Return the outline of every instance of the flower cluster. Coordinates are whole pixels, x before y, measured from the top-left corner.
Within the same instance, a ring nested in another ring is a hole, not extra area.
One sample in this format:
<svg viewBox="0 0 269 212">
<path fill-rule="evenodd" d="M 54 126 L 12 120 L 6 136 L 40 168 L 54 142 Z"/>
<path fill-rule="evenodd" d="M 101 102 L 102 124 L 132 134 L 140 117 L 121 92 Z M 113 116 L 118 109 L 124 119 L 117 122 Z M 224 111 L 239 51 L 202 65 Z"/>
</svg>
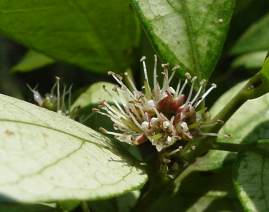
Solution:
<svg viewBox="0 0 269 212">
<path fill-rule="evenodd" d="M 103 101 L 100 106 L 100 109 L 96 109 L 97 112 L 109 117 L 114 124 L 114 131 L 109 131 L 101 128 L 102 132 L 115 136 L 118 140 L 132 144 L 138 145 L 148 141 L 160 152 L 175 144 L 180 148 L 187 142 L 193 139 L 206 134 L 201 130 L 209 124 L 204 117 L 205 109 L 199 109 L 201 104 L 208 95 L 217 86 L 213 83 L 210 88 L 205 91 L 206 81 L 197 82 L 197 77 L 193 77 L 188 73 L 185 74 L 185 80 L 179 81 L 175 89 L 170 86 L 172 80 L 178 67 L 174 67 L 169 77 L 169 68 L 168 64 L 163 64 L 163 79 L 162 86 L 158 83 L 157 68 L 157 56 L 155 55 L 154 73 L 153 80 L 153 87 L 150 86 L 145 61 L 145 57 L 141 57 L 141 61 L 143 66 L 145 82 L 144 82 L 143 91 L 139 91 L 127 73 L 124 74 L 129 88 L 123 83 L 123 79 L 120 75 L 110 72 L 119 85 L 113 91 L 109 91 L 105 88 L 108 93 L 112 96 L 114 100 L 113 104 L 109 104 L 107 101 Z M 188 95 L 184 94 L 188 87 Z M 115 100 L 115 96 L 119 97 Z"/>
<path fill-rule="evenodd" d="M 44 97 L 43 97 L 39 92 L 36 87 L 32 89 L 28 84 L 27 86 L 29 89 L 33 94 L 34 101 L 41 107 L 54 111 L 63 115 L 71 117 L 72 114 L 70 110 L 71 104 L 71 95 L 72 85 L 68 87 L 64 86 L 66 85 L 61 86 L 60 83 L 60 78 L 56 76 L 56 81 L 52 87 L 50 93 L 46 93 Z"/>
</svg>

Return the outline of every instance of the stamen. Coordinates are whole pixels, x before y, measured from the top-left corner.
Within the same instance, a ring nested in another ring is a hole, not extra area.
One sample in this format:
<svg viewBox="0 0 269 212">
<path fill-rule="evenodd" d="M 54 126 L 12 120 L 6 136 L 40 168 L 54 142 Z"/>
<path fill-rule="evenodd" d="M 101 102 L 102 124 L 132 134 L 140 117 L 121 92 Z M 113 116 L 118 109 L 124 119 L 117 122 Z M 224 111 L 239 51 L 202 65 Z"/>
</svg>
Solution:
<svg viewBox="0 0 269 212">
<path fill-rule="evenodd" d="M 132 113 L 128 108 L 127 110 L 128 114 L 131 118 L 132 120 L 139 129 L 142 129 L 140 125 L 137 121 L 135 117 L 134 117 Z"/>
<path fill-rule="evenodd" d="M 167 143 L 171 144 L 173 141 L 171 136 L 168 136 L 167 139 Z"/>
<path fill-rule="evenodd" d="M 107 89 L 105 85 L 102 86 L 105 92 L 111 97 L 113 98 L 110 98 L 114 101 L 113 102 L 122 114 L 124 114 L 125 113 L 122 108 L 115 99 L 115 95 L 114 97 L 111 92 L 108 90 Z"/>
<path fill-rule="evenodd" d="M 144 55 L 140 60 L 141 63 L 142 61 L 144 74 L 146 81 L 148 81 L 148 77 L 147 70 L 145 62 L 146 58 Z"/>
<path fill-rule="evenodd" d="M 159 121 L 159 119 L 154 117 L 152 119 L 151 117 L 150 123 L 152 126 L 156 125 Z"/>
<path fill-rule="evenodd" d="M 168 129 L 170 126 L 170 122 L 168 121 L 164 121 L 163 124 L 162 124 L 164 129 Z"/>
<path fill-rule="evenodd" d="M 193 90 L 194 84 L 197 78 L 195 75 L 195 78 L 194 76 L 192 80 L 191 84 L 192 82 L 189 94 L 187 99 L 184 105 L 186 106 L 189 102 L 191 98 Z"/>
<path fill-rule="evenodd" d="M 149 128 L 149 122 L 145 121 L 143 122 L 142 122 L 141 126 L 143 130 L 145 130 Z"/>
<path fill-rule="evenodd" d="M 201 133 L 201 135 L 207 136 L 211 136 L 218 137 L 219 134 L 215 133 Z"/>
<path fill-rule="evenodd" d="M 107 134 L 115 136 L 122 136 L 122 133 L 118 133 L 110 131 L 107 130 L 101 127 L 100 126 L 99 131 L 105 134 Z"/>
<path fill-rule="evenodd" d="M 217 85 L 213 83 L 209 89 L 203 94 L 200 100 L 196 103 L 194 107 L 197 108 L 201 102 L 205 99 L 210 92 L 217 87 Z"/>
<path fill-rule="evenodd" d="M 122 89 L 126 90 L 131 97 L 134 98 L 135 98 L 134 94 L 130 91 L 126 85 L 122 82 L 122 78 L 117 74 L 116 74 L 113 72 L 109 71 L 108 73 L 110 76 L 111 74 L 113 78 L 117 81 L 120 86 L 121 84 Z"/>
<path fill-rule="evenodd" d="M 147 70 L 145 61 L 146 57 L 144 56 L 143 56 L 140 61 L 141 63 L 142 61 L 143 67 L 145 80 L 144 84 L 145 88 L 145 93 L 148 98 L 150 98 L 152 96 L 151 91 L 151 90 L 148 78 Z"/>
<path fill-rule="evenodd" d="M 186 122 L 182 122 L 180 125 L 185 133 L 186 132 L 189 130 L 188 126 Z"/>
<path fill-rule="evenodd" d="M 65 100 L 66 94 L 67 94 L 66 90 L 66 86 L 64 84 L 63 89 L 63 94 L 62 94 L 60 102 L 61 102 L 61 111 L 66 111 Z"/>
<path fill-rule="evenodd" d="M 36 89 L 37 85 L 35 88 L 31 88 L 30 85 L 27 84 L 26 86 L 27 86 L 29 90 L 33 93 L 34 99 L 35 102 L 38 103 L 39 106 L 43 106 L 42 105 L 44 101 L 43 97 L 41 95 Z"/>
<path fill-rule="evenodd" d="M 170 84 L 175 74 L 176 70 L 177 69 L 172 69 L 172 73 L 170 77 L 169 76 L 168 84 Z"/>
<path fill-rule="evenodd" d="M 68 92 L 68 109 L 69 111 L 71 107 L 72 97 L 72 89 L 73 85 L 71 84 L 68 89 L 67 94 Z"/>
<path fill-rule="evenodd" d="M 106 102 L 104 101 L 103 103 L 109 111 L 111 111 L 114 115 L 124 118 L 126 118 L 125 113 L 121 113 L 120 111 L 115 108 L 114 108 Z"/>
<path fill-rule="evenodd" d="M 154 58 L 154 78 L 153 76 L 154 82 L 154 90 L 155 90 L 158 83 L 157 78 L 158 77 L 157 74 L 157 56 L 155 53 Z"/>
<path fill-rule="evenodd" d="M 151 107 L 152 108 L 156 106 L 154 101 L 153 100 L 149 100 L 148 102 L 147 100 L 147 106 Z"/>
<path fill-rule="evenodd" d="M 172 151 L 167 154 L 169 156 L 171 156 L 177 153 L 183 149 L 182 145 L 181 147 L 180 145 L 178 148 Z"/>
<path fill-rule="evenodd" d="M 195 101 L 196 101 L 200 94 L 203 88 L 206 81 L 204 80 L 203 79 L 200 83 L 200 86 L 198 91 L 193 99 L 190 104 L 193 105 Z"/>
<path fill-rule="evenodd" d="M 60 85 L 59 81 L 60 83 L 60 78 L 56 76 L 56 82 L 57 96 L 57 111 L 61 110 L 60 109 L 60 105 L 61 103 L 60 100 L 61 102 L 60 95 Z"/>
<path fill-rule="evenodd" d="M 125 75 L 128 82 L 134 91 L 138 92 L 138 91 L 133 81 L 130 77 L 128 73 L 126 72 L 123 74 Z"/>
<path fill-rule="evenodd" d="M 186 85 L 187 85 L 188 81 L 188 79 L 186 78 L 183 85 L 178 94 L 178 96 L 181 96 L 184 90 Z"/>
<path fill-rule="evenodd" d="M 175 90 L 175 95 L 174 96 L 178 95 L 181 83 L 181 79 L 180 79 L 177 85 L 176 92 Z"/>
<path fill-rule="evenodd" d="M 168 64 L 162 64 L 162 67 L 164 71 L 162 72 L 164 76 L 162 90 L 165 91 L 169 88 L 169 84 L 168 73 Z"/>
</svg>

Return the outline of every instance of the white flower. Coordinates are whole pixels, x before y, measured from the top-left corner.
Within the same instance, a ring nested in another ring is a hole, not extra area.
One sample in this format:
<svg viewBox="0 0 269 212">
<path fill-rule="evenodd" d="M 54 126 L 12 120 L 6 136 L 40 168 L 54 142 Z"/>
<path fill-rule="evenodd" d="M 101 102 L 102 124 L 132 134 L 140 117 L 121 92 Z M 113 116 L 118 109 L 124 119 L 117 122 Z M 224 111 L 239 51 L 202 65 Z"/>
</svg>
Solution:
<svg viewBox="0 0 269 212">
<path fill-rule="evenodd" d="M 147 69 L 144 56 L 141 60 L 143 67 L 145 80 L 144 82 L 143 91 L 139 91 L 126 72 L 125 73 L 130 89 L 124 84 L 120 75 L 110 72 L 110 73 L 120 86 L 111 91 L 105 90 L 112 96 L 119 96 L 119 101 L 114 99 L 113 105 L 103 100 L 101 106 L 101 110 L 98 110 L 99 113 L 109 117 L 114 124 L 115 133 L 101 128 L 102 132 L 115 136 L 118 140 L 132 144 L 138 145 L 147 141 L 151 142 L 159 152 L 175 144 L 181 148 L 187 142 L 199 136 L 203 135 L 201 128 L 207 124 L 204 116 L 198 113 L 204 113 L 204 110 L 198 110 L 200 105 L 211 91 L 217 86 L 213 83 L 208 90 L 204 91 L 206 84 L 204 79 L 199 84 L 196 77 L 191 77 L 189 73 L 185 73 L 186 79 L 182 81 L 180 79 L 175 89 L 169 86 L 172 80 L 178 67 L 173 68 L 170 77 L 168 73 L 168 65 L 163 63 L 163 81 L 162 86 L 158 83 L 157 74 L 157 58 L 155 54 L 154 74 L 153 79 L 153 87 L 151 87 L 148 78 Z M 188 94 L 183 93 L 188 85 L 190 86 Z M 194 87 L 197 83 L 199 87 L 196 93 L 194 93 Z"/>
</svg>

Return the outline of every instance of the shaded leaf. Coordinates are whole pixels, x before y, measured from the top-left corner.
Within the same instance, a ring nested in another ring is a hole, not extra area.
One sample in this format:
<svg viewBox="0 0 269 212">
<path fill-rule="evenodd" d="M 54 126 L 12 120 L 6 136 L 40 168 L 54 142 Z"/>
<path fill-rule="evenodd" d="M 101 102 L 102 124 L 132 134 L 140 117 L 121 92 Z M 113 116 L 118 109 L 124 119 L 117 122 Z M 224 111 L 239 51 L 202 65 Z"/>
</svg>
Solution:
<svg viewBox="0 0 269 212">
<path fill-rule="evenodd" d="M 252 24 L 262 17 L 267 13 L 269 8 L 268 1 L 266 0 L 258 0 L 260 1 L 252 0 L 236 0 L 236 5 L 234 11 L 233 17 L 231 21 L 231 24 L 228 37 L 227 36 L 226 44 L 228 48 L 231 48 L 234 44 L 240 37 L 251 25 Z"/>
<path fill-rule="evenodd" d="M 233 153 L 228 153 L 227 151 L 215 150 L 211 150 L 204 156 L 199 158 L 191 165 L 192 169 L 201 171 L 205 171 L 217 169 L 221 168 L 224 164 L 225 162 L 229 162 L 234 160 L 235 158 L 235 154 Z M 210 116 L 213 117 L 229 102 L 229 100 L 233 98 L 240 89 L 244 86 L 246 82 L 242 82 L 233 87 L 221 96 L 210 109 Z M 237 113 L 233 115 L 236 116 L 238 112 L 235 112 Z M 223 135 L 223 132 L 220 133 Z"/>
<path fill-rule="evenodd" d="M 182 211 L 193 212 L 228 211 L 237 211 L 237 201 L 233 192 L 232 179 L 231 174 L 231 170 L 230 166 L 218 170 L 214 172 L 200 172 L 193 170 L 190 165 L 187 169 L 189 170 L 187 174 L 181 179 L 180 184 L 180 188 L 176 190 L 177 194 L 164 193 L 153 205 L 150 211 L 158 211 L 163 212 L 168 211 L 173 212 Z"/>
<path fill-rule="evenodd" d="M 64 201 L 60 202 L 57 202 L 57 208 L 61 209 L 62 210 L 64 211 L 62 212 L 68 212 L 73 210 L 78 207 L 81 203 L 81 201 Z"/>
<path fill-rule="evenodd" d="M 269 13 L 262 18 L 258 21 L 256 22 L 241 36 L 232 49 L 232 53 L 235 54 L 240 54 L 245 53 L 258 51 L 267 50 L 269 49 L 269 39 L 268 41 L 269 33 Z"/>
<path fill-rule="evenodd" d="M 268 181 L 269 177 L 269 158 L 268 156 L 252 152 L 247 152 L 240 155 L 239 159 L 237 162 L 234 174 L 234 184 L 241 203 L 245 210 L 246 211 L 256 212 L 265 211 L 269 211 L 269 185 Z M 269 140 L 267 140 L 267 145 L 269 148 Z"/>
<path fill-rule="evenodd" d="M 268 111 L 269 103 L 269 93 L 258 98 L 246 101 L 230 118 L 224 125 L 218 134 L 217 142 L 230 143 L 255 142 L 260 139 L 265 139 L 269 138 L 267 132 L 268 128 L 266 124 L 269 120 L 269 115 Z M 225 151 L 219 151 L 211 150 L 206 156 L 202 157 L 195 163 L 197 170 L 206 170 L 215 169 L 221 167 L 225 161 L 230 161 L 234 159 L 236 153 L 232 153 Z M 231 89 L 222 96 L 213 106 L 210 111 L 213 118 L 226 104 L 229 104 L 230 100 L 234 97 L 245 84 L 247 82 L 242 82 Z M 260 72 L 263 77 L 267 79 L 269 78 L 269 59 L 267 58 L 264 63 L 262 68 Z"/>
<path fill-rule="evenodd" d="M 246 69 L 257 69 L 262 67 L 264 61 L 267 54 L 267 51 L 257 51 L 259 52 L 248 53 L 238 57 L 234 60 L 232 64 L 232 68 L 244 67 Z"/>
<path fill-rule="evenodd" d="M 108 70 L 121 71 L 127 68 L 130 64 L 132 60 L 132 54 L 133 48 L 137 46 L 139 41 L 139 29 L 136 21 L 130 10 L 128 1 L 122 0 L 108 0 L 104 2 L 96 0 L 83 0 L 79 1 L 69 0 L 48 0 L 44 1 L 28 0 L 21 1 L 11 0 L 9 1 L 0 1 L 0 30 L 2 34 L 10 38 L 14 39 L 20 43 L 45 54 L 53 58 L 77 65 L 89 70 L 101 72 L 105 72 Z"/>
<path fill-rule="evenodd" d="M 92 111 L 93 108 L 98 108 L 99 104 L 103 101 L 105 100 L 109 102 L 112 102 L 113 97 L 108 94 L 104 89 L 104 86 L 109 91 L 115 87 L 115 84 L 110 83 L 106 82 L 98 82 L 93 84 L 88 88 L 88 89 L 79 96 L 73 104 L 71 108 L 71 109 L 76 110 L 78 111 L 78 115 L 79 119 L 78 120 L 84 124 L 96 130 L 98 130 L 100 126 L 101 127 L 108 129 L 112 128 L 112 123 L 110 119 L 108 117 L 104 116 Z"/>
<path fill-rule="evenodd" d="M 88 89 L 79 96 L 73 104 L 72 106 L 73 110 L 75 107 L 79 107 L 83 108 L 90 105 L 95 105 L 99 103 L 104 100 L 108 101 L 112 101 L 112 99 L 113 97 L 109 95 L 109 93 L 105 91 L 104 87 L 109 91 L 113 89 L 116 85 L 112 83 L 104 82 L 98 82 L 93 84 L 88 88 Z"/>
<path fill-rule="evenodd" d="M 12 72 L 30 72 L 36 69 L 38 69 L 54 63 L 54 60 L 51 58 L 43 54 L 31 50 L 27 52 L 17 65 L 16 65 L 12 68 Z"/>
<path fill-rule="evenodd" d="M 140 192 L 138 191 L 134 191 L 130 192 L 112 199 L 102 201 L 90 202 L 89 204 L 91 209 L 96 212 L 102 212 L 106 211 L 115 212 L 127 212 L 131 211 L 131 209 L 135 204 L 139 196 Z"/>
<path fill-rule="evenodd" d="M 69 200 L 98 199 L 106 198 L 121 194 L 137 188 L 141 186 L 147 178 L 141 169 L 137 168 L 136 163 L 128 157 L 122 155 L 109 139 L 87 127 L 76 122 L 61 115 L 19 100 L 4 95 L 0 95 L 0 142 L 0 156 L 1 160 L 0 167 L 0 193 L 2 201 L 12 201 L 14 200 L 22 202 L 59 201 Z"/>
<path fill-rule="evenodd" d="M 154 1 L 148 0 L 132 0 L 133 3 L 148 33 L 152 39 L 154 45 L 158 50 L 164 59 L 168 61 L 171 65 L 180 64 L 185 71 L 188 71 L 200 78 L 208 78 L 212 72 L 220 55 L 222 48 L 228 29 L 234 5 L 234 0 L 219 0 L 215 1 L 203 0 L 191 0 L 187 1 L 183 0 Z"/>
<path fill-rule="evenodd" d="M 1 203 L 0 206 L 0 212 L 57 212 L 56 208 L 40 204 L 34 205 L 23 205 L 10 203 L 10 204 Z"/>
</svg>

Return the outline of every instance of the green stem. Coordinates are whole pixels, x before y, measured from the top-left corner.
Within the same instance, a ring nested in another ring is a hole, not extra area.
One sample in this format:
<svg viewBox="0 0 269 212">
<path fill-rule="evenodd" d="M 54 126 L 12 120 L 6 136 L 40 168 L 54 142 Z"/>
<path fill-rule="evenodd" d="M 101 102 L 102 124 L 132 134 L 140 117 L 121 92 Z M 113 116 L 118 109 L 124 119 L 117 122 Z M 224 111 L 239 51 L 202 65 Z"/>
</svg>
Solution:
<svg viewBox="0 0 269 212">
<path fill-rule="evenodd" d="M 259 143 L 245 143 L 241 144 L 231 143 L 213 142 L 212 145 L 212 149 L 227 151 L 234 152 L 239 152 L 250 151 L 257 152 L 261 154 L 268 155 L 268 150 L 265 149 L 260 146 L 260 148 L 258 144 Z"/>
<path fill-rule="evenodd" d="M 86 201 L 82 201 L 81 204 L 81 208 L 83 212 L 90 212 L 90 210 Z"/>
<path fill-rule="evenodd" d="M 234 152 L 240 152 L 248 150 L 252 150 L 256 149 L 256 145 L 255 143 L 245 144 L 228 143 L 217 142 L 213 142 L 215 143 L 212 143 L 212 149 L 227 151 Z"/>
<path fill-rule="evenodd" d="M 220 130 L 223 125 L 245 102 L 250 99 L 256 98 L 268 92 L 269 90 L 269 83 L 267 77 L 261 72 L 259 72 L 250 79 L 247 83 L 231 100 L 213 119 L 217 124 L 207 130 L 209 131 L 207 132 L 216 133 Z M 212 148 L 212 143 L 216 141 L 216 137 L 208 137 L 198 140 L 194 140 L 188 143 L 180 153 L 179 155 L 179 159 L 183 160 L 189 163 L 191 163 L 198 157 L 206 153 L 210 149 Z"/>
<path fill-rule="evenodd" d="M 208 130 L 211 132 L 218 132 L 221 127 L 222 127 L 222 123 L 225 123 L 237 110 L 239 108 L 248 100 L 252 99 L 257 98 L 266 93 L 269 91 L 269 84 L 268 80 L 263 74 L 259 73 L 258 73 L 252 77 L 242 89 L 238 92 L 236 96 L 234 96 L 228 104 L 213 118 L 213 122 L 214 121 L 218 122 L 219 120 L 222 122 L 220 122 L 213 127 Z"/>
<path fill-rule="evenodd" d="M 166 190 L 170 187 L 172 180 L 169 178 L 167 178 L 167 175 L 162 168 L 161 163 L 161 159 L 159 155 L 157 154 L 153 154 L 155 155 L 151 155 L 149 158 L 143 159 L 146 161 L 147 165 L 147 170 L 146 170 L 149 177 L 149 181 L 147 185 L 146 189 L 144 193 L 142 191 L 141 195 L 132 211 L 146 212 L 150 210 L 149 209 L 153 204 L 161 195 Z"/>
<path fill-rule="evenodd" d="M 162 183 L 158 185 L 158 182 L 155 182 L 156 184 L 157 185 L 151 188 L 144 194 L 142 198 L 141 197 L 133 210 L 135 212 L 145 212 L 149 211 L 150 207 L 154 204 L 163 193 L 167 191 L 170 184 L 171 183 L 163 184 Z"/>
</svg>

